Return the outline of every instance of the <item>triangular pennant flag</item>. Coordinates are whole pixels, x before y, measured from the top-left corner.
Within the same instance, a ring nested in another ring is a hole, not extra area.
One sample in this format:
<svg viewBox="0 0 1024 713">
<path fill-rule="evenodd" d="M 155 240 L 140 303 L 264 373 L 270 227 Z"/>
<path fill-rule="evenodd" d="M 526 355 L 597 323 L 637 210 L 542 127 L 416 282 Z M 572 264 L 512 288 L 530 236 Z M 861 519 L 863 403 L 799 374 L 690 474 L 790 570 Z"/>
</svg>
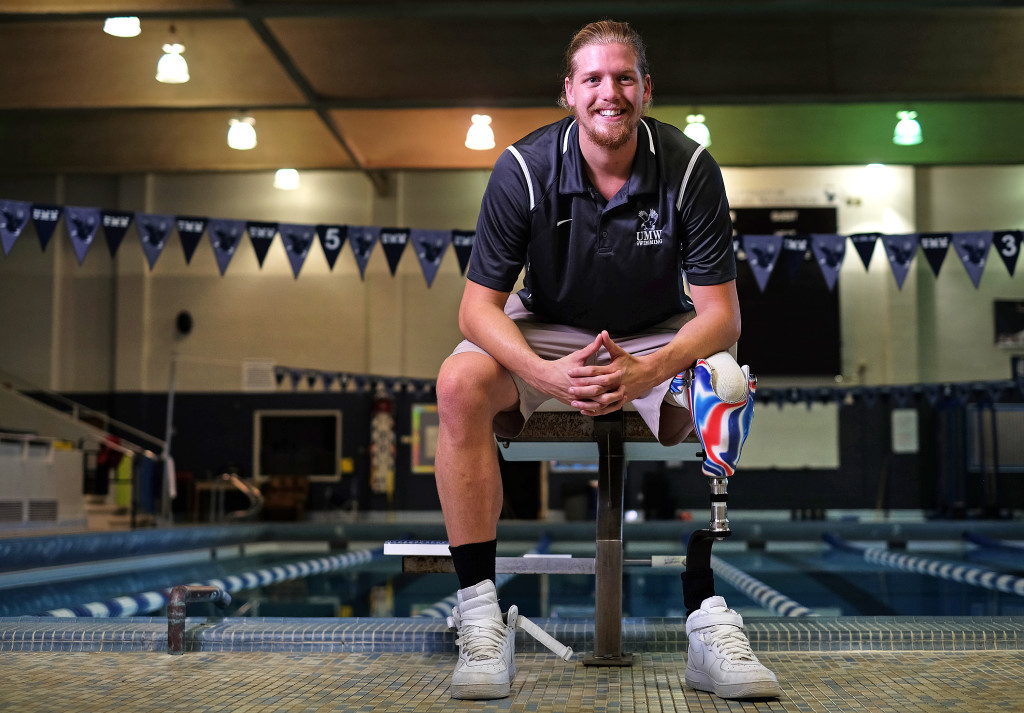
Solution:
<svg viewBox="0 0 1024 713">
<path fill-rule="evenodd" d="M 245 222 L 241 220 L 223 219 L 211 219 L 208 224 L 208 234 L 220 272 L 221 276 L 225 274 L 227 267 L 236 251 L 245 230 Z"/>
<path fill-rule="evenodd" d="M 445 253 L 451 241 L 452 233 L 446 230 L 412 230 L 412 237 L 413 245 L 428 287 L 431 287 Z"/>
<path fill-rule="evenodd" d="M 451 240 L 457 257 L 461 276 L 465 275 L 468 265 L 475 237 L 475 231 L 453 230 Z"/>
<path fill-rule="evenodd" d="M 999 382 L 987 382 L 985 385 L 986 390 L 989 398 L 992 403 L 1000 403 L 1002 399 L 1004 390 L 1004 385 Z"/>
<path fill-rule="evenodd" d="M 171 233 L 175 226 L 175 217 L 171 215 L 151 214 L 138 213 L 136 217 L 136 228 L 145 255 L 151 271 L 164 248 Z"/>
<path fill-rule="evenodd" d="M 9 254 L 14 244 L 27 224 L 31 214 L 31 204 L 27 202 L 8 200 L 0 200 L 0 240 L 5 255 Z"/>
<path fill-rule="evenodd" d="M 278 230 L 278 223 L 273 223 L 251 221 L 247 223 L 247 230 L 257 258 L 259 266 L 262 268 L 266 256 L 272 242 Z"/>
<path fill-rule="evenodd" d="M 68 234 L 73 246 L 79 265 L 81 266 L 98 230 L 100 223 L 100 210 L 96 208 L 66 206 L 66 223 Z"/>
<path fill-rule="evenodd" d="M 279 228 L 282 241 L 296 280 L 312 246 L 317 229 L 312 225 L 298 224 L 280 224 Z"/>
<path fill-rule="evenodd" d="M 360 273 L 362 279 L 365 273 L 365 269 L 378 238 L 380 228 L 372 226 L 349 226 L 348 231 L 348 241 L 356 260 Z"/>
<path fill-rule="evenodd" d="M 329 268 L 333 270 L 335 263 L 347 236 L 347 227 L 343 225 L 337 225 L 321 224 L 316 226 L 316 232 L 320 242 L 322 250 L 328 262 Z"/>
<path fill-rule="evenodd" d="M 861 233 L 850 235 L 849 237 L 862 261 L 866 271 L 869 266 L 877 240 L 881 235 L 877 233 Z"/>
<path fill-rule="evenodd" d="M 384 251 L 391 274 L 394 276 L 401 257 L 408 243 L 410 233 L 410 229 L 396 228 L 383 228 L 380 232 L 379 240 Z"/>
<path fill-rule="evenodd" d="M 802 267 L 809 249 L 809 239 L 807 236 L 798 235 L 794 236 L 784 236 L 782 246 L 781 258 L 785 267 L 788 279 L 792 282 L 796 280 Z"/>
<path fill-rule="evenodd" d="M 993 232 L 993 243 L 1000 257 L 1003 261 L 1010 275 L 1013 276 L 1024 238 L 1024 231 L 1014 230 L 1003 230 Z"/>
<path fill-rule="evenodd" d="M 938 277 L 941 266 L 945 258 L 952 240 L 952 234 L 948 233 L 923 233 L 918 236 L 919 244 L 935 276 Z"/>
<path fill-rule="evenodd" d="M 783 238 L 779 235 L 742 235 L 742 242 L 743 248 L 749 264 L 759 288 L 763 292 L 780 254 Z"/>
<path fill-rule="evenodd" d="M 972 231 L 953 233 L 953 241 L 954 247 L 976 289 L 979 287 L 980 280 L 987 261 L 988 254 L 991 248 L 993 236 L 993 231 Z"/>
<path fill-rule="evenodd" d="M 811 239 L 812 250 L 829 290 L 833 290 L 845 257 L 846 241 L 845 237 L 837 234 L 812 234 Z"/>
<path fill-rule="evenodd" d="M 32 217 L 34 226 L 41 245 L 41 249 L 45 251 L 49 241 L 52 236 L 63 211 L 63 207 L 58 205 L 38 204 L 33 204 L 32 211 Z"/>
<path fill-rule="evenodd" d="M 910 265 L 914 257 L 918 244 L 916 235 L 912 234 L 886 235 L 881 236 L 891 268 L 899 289 L 901 289 L 908 273 Z"/>
<path fill-rule="evenodd" d="M 330 391 L 332 386 L 335 381 L 335 374 L 330 372 L 321 372 L 322 383 L 324 391 Z M 282 234 L 283 237 L 283 231 Z"/>
<path fill-rule="evenodd" d="M 201 238 L 207 227 L 207 217 L 183 216 L 179 216 L 176 221 L 176 225 L 181 243 L 183 248 L 186 264 L 190 264 L 192 258 Z"/>
<path fill-rule="evenodd" d="M 134 217 L 134 213 L 103 210 L 101 213 L 101 222 L 105 235 L 109 251 L 111 257 L 115 256 L 126 233 L 131 224 Z"/>
</svg>

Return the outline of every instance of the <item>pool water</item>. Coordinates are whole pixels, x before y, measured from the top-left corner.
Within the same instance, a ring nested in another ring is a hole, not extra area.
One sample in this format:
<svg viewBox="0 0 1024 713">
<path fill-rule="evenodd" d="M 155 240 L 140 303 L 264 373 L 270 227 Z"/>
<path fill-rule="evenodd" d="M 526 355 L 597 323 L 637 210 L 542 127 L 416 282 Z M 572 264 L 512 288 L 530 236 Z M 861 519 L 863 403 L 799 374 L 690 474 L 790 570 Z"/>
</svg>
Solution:
<svg viewBox="0 0 1024 713">
<path fill-rule="evenodd" d="M 772 551 L 725 550 L 715 556 L 823 616 L 991 616 L 1024 614 L 1024 597 L 868 563 L 861 557 L 813 544 Z M 454 574 L 402 574 L 400 558 L 387 557 L 366 567 L 296 580 L 234 595 L 236 603 L 251 601 L 250 610 L 261 616 L 412 616 L 453 594 L 459 585 Z M 544 617 L 593 617 L 595 581 L 591 575 L 520 575 L 510 578 L 499 590 L 503 607 L 516 604 L 524 615 Z M 623 615 L 641 617 L 684 617 L 679 569 L 626 568 L 623 583 Z M 934 559 L 962 563 L 1024 577 L 1024 563 L 1015 553 L 953 547 L 914 554 Z M 748 617 L 775 615 L 718 576 L 715 591 L 725 597 L 731 606 Z M 627 558 L 662 553 L 657 548 L 648 552 L 627 551 Z M 574 549 L 569 545 L 553 550 L 564 551 Z M 592 556 L 580 551 L 576 556 Z"/>
<path fill-rule="evenodd" d="M 864 562 L 861 556 L 831 549 L 821 543 L 772 543 L 764 550 L 747 550 L 741 543 L 715 545 L 715 556 L 817 613 L 826 616 L 939 616 L 983 616 L 1024 615 L 1024 597 Z M 351 568 L 234 592 L 226 613 L 208 604 L 189 605 L 189 614 L 274 617 L 411 617 L 453 594 L 458 587 L 454 574 L 403 574 L 400 557 L 386 557 Z M 323 550 L 291 550 L 203 561 L 166 564 L 116 573 L 98 572 L 86 577 L 0 589 L 0 617 L 30 615 L 53 609 L 258 570 L 323 555 Z M 524 615 L 540 617 L 592 617 L 594 613 L 594 577 L 587 575 L 521 575 L 508 579 L 499 592 L 504 607 L 516 603 Z M 684 617 L 679 570 L 626 567 L 623 583 L 623 615 L 635 617 Z M 1024 577 L 1024 562 L 1018 553 L 991 550 L 950 543 L 930 543 L 927 551 L 911 552 L 919 556 L 959 563 Z M 719 576 L 715 590 L 746 617 L 774 615 Z M 683 547 L 676 543 L 643 542 L 627 547 L 626 558 L 640 558 L 658 554 L 682 554 Z M 593 543 L 570 542 L 552 545 L 551 551 L 593 557 Z M 530 543 L 506 543 L 498 555 L 515 556 L 529 549 Z M 159 617 L 165 610 L 148 614 Z"/>
</svg>

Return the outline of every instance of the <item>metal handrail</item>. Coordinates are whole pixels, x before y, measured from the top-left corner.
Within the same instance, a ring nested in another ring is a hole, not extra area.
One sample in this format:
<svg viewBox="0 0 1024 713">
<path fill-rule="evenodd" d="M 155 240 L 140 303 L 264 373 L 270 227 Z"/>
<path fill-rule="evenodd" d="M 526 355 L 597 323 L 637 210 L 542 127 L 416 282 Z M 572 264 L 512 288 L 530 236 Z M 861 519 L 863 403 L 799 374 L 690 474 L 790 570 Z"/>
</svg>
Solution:
<svg viewBox="0 0 1024 713">
<path fill-rule="evenodd" d="M 254 517 L 262 510 L 264 503 L 264 498 L 258 487 L 251 483 L 245 481 L 235 474 L 229 473 L 223 473 L 222 478 L 227 482 L 229 482 L 249 498 L 250 506 L 248 509 L 236 511 L 227 514 L 226 516 L 233 519 L 242 520 Z"/>
<path fill-rule="evenodd" d="M 166 451 L 166 442 L 130 425 L 113 418 L 108 415 L 85 406 L 58 393 L 40 386 L 0 369 L 0 386 L 9 391 L 44 404 L 79 421 L 91 426 L 88 422 L 82 421 L 85 416 L 93 418 L 104 424 L 107 431 L 111 427 L 144 441 L 154 446 L 161 452 Z M 34 397 L 32 392 L 43 394 L 46 398 L 66 407 L 67 411 L 45 403 Z M 151 452 L 139 446 L 137 450 L 130 452 L 154 456 Z"/>
</svg>

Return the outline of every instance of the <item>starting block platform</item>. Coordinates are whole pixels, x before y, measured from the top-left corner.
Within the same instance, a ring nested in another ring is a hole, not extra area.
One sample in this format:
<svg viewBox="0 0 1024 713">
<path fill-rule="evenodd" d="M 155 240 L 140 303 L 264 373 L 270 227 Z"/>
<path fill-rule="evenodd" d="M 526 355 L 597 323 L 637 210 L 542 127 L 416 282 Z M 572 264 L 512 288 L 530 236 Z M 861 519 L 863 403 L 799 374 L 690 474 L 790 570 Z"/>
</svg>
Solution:
<svg viewBox="0 0 1024 713">
<path fill-rule="evenodd" d="M 704 453 L 696 437 L 672 447 L 661 446 L 637 411 L 628 409 L 597 417 L 585 416 L 556 402 L 549 402 L 530 417 L 521 433 L 514 439 L 496 439 L 502 455 L 507 461 L 592 460 L 598 463 L 598 490 L 596 524 L 596 558 L 539 557 L 517 558 L 496 558 L 496 571 L 523 573 L 579 573 L 595 575 L 595 650 L 583 660 L 586 665 L 630 666 L 633 656 L 622 651 L 622 575 L 624 566 L 634 564 L 653 565 L 653 560 L 632 562 L 624 559 L 622 536 L 626 466 L 629 461 L 703 461 Z M 428 558 L 432 560 L 402 566 L 432 568 L 405 571 L 454 571 L 432 567 L 452 567 L 446 544 L 434 542 L 432 553 L 405 555 L 405 560 Z M 685 557 L 676 557 L 670 566 L 685 566 Z"/>
<path fill-rule="evenodd" d="M 496 557 L 496 574 L 577 574 L 596 575 L 596 557 L 574 557 L 568 554 L 527 554 L 520 557 Z M 384 554 L 403 557 L 403 573 L 455 573 L 447 541 L 426 541 L 404 540 L 384 542 Z M 648 558 L 624 559 L 623 566 L 680 569 L 685 569 L 686 556 L 662 555 Z"/>
</svg>

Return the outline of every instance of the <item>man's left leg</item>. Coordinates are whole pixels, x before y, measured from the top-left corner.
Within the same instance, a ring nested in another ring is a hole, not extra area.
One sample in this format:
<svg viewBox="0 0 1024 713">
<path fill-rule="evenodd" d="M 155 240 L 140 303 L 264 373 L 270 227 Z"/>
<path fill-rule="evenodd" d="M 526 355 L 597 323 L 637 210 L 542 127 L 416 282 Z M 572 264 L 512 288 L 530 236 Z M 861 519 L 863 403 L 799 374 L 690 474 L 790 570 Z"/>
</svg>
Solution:
<svg viewBox="0 0 1024 713">
<path fill-rule="evenodd" d="M 746 366 L 741 369 L 728 352 L 721 352 L 706 359 L 699 360 L 690 374 L 688 400 L 696 431 L 705 452 L 703 471 L 712 488 L 714 511 L 710 530 L 692 534 L 688 552 L 687 570 L 682 575 L 684 602 L 688 613 L 686 627 L 689 643 L 685 680 L 688 686 L 714 693 L 723 698 L 776 697 L 782 693 L 775 675 L 758 661 L 743 630 L 742 616 L 728 607 L 724 598 L 715 594 L 713 573 L 710 564 L 710 549 L 716 530 L 728 532 L 724 498 L 727 478 L 734 472 L 751 423 L 755 382 Z M 684 385 L 674 380 L 673 387 L 680 394 Z M 697 558 L 691 552 L 701 553 Z"/>
</svg>

